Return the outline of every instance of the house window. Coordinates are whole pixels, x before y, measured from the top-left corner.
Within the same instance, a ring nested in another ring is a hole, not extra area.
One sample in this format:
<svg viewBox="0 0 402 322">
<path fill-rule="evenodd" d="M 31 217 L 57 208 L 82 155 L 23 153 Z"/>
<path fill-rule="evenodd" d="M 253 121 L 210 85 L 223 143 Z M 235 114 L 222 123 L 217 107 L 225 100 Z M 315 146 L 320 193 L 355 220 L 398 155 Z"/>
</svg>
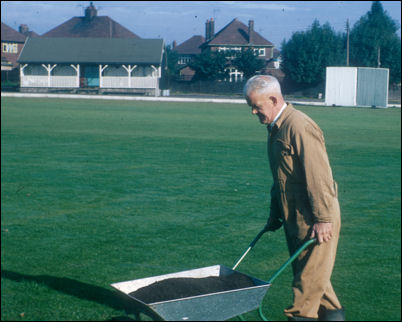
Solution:
<svg viewBox="0 0 402 322">
<path fill-rule="evenodd" d="M 218 50 L 220 52 L 239 52 L 241 51 L 241 47 L 219 47 Z"/>
<path fill-rule="evenodd" d="M 219 52 L 224 51 L 222 52 L 231 51 L 241 51 L 241 47 L 219 47 L 218 50 Z"/>
<path fill-rule="evenodd" d="M 235 53 L 237 52 L 241 52 L 241 47 L 218 47 L 218 50 L 219 52 L 223 52 L 227 55 L 225 56 L 227 59 L 231 59 L 235 58 Z"/>
<path fill-rule="evenodd" d="M 2 43 L 2 51 L 5 53 L 18 53 L 18 44 L 16 43 Z"/>
<path fill-rule="evenodd" d="M 191 61 L 191 57 L 189 56 L 181 56 L 178 63 L 182 65 L 189 63 Z"/>
<path fill-rule="evenodd" d="M 254 49 L 254 51 L 257 55 L 258 53 L 258 56 L 264 56 L 266 55 L 265 48 L 257 48 L 259 49 Z"/>
<path fill-rule="evenodd" d="M 232 68 L 228 68 L 229 76 L 229 82 L 234 82 L 243 81 L 243 73 L 238 71 L 236 68 L 230 67 Z"/>
</svg>

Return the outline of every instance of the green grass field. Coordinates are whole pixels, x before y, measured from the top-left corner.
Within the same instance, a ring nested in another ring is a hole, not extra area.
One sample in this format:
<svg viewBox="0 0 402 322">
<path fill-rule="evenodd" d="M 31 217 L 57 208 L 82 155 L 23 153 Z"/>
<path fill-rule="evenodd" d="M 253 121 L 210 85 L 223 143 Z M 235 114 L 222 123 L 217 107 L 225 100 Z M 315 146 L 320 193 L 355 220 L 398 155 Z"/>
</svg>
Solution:
<svg viewBox="0 0 402 322">
<path fill-rule="evenodd" d="M 121 101 L 1 98 L 1 320 L 63 320 L 122 320 L 135 317 L 125 311 L 126 303 L 116 295 L 111 283 L 170 273 L 219 264 L 232 267 L 251 241 L 264 225 L 268 214 L 269 192 L 272 181 L 266 154 L 266 131 L 246 105 L 229 104 L 138 102 Z M 297 107 L 312 117 L 324 131 L 329 156 L 335 178 L 338 182 L 342 216 L 342 230 L 332 282 L 341 302 L 345 306 L 347 320 L 374 321 L 401 320 L 401 109 Z M 237 269 L 266 281 L 289 258 L 282 229 L 276 232 L 265 234 Z M 292 302 L 290 267 L 276 279 L 263 301 L 263 312 L 270 320 L 286 320 L 282 310 Z M 247 320 L 259 320 L 256 311 L 243 315 Z"/>
</svg>

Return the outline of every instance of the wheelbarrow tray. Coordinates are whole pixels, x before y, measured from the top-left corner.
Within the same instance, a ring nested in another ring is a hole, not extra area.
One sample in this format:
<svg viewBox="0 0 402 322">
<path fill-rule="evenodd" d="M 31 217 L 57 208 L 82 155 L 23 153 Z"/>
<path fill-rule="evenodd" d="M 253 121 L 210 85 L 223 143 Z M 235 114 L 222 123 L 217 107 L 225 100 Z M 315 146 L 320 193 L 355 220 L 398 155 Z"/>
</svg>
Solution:
<svg viewBox="0 0 402 322">
<path fill-rule="evenodd" d="M 211 266 L 174 273 L 145 278 L 111 284 L 111 286 L 131 298 L 133 306 L 137 309 L 157 320 L 176 321 L 223 321 L 258 308 L 271 284 L 231 269 L 222 265 Z M 220 292 L 213 292 L 200 295 L 152 303 L 146 303 L 130 294 L 141 288 L 166 279 L 175 278 L 199 278 L 228 276 L 235 273 L 244 275 L 248 277 L 254 285 L 244 288 Z"/>
</svg>

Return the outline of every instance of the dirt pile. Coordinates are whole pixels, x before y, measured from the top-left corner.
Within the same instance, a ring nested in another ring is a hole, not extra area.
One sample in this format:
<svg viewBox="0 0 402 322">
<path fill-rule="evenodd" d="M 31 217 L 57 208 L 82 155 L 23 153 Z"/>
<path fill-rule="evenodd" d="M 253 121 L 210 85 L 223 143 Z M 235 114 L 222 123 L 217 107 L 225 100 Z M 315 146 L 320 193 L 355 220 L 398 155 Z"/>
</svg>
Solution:
<svg viewBox="0 0 402 322">
<path fill-rule="evenodd" d="M 250 287 L 254 286 L 253 280 L 243 274 L 235 273 L 227 276 L 213 276 L 202 278 L 172 278 L 159 281 L 130 293 L 130 295 L 148 304 L 151 303 L 160 302 L 194 296 L 206 294 L 226 291 Z"/>
</svg>

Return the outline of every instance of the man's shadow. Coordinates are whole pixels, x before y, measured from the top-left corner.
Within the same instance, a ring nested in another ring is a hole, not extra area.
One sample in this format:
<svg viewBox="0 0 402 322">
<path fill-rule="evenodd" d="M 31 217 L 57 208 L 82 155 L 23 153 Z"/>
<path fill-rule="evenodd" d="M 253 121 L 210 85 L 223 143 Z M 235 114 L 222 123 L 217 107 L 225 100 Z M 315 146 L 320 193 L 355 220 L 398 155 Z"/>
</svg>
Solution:
<svg viewBox="0 0 402 322">
<path fill-rule="evenodd" d="M 140 320 L 140 313 L 149 314 L 133 306 L 132 300 L 128 296 L 100 287 L 92 285 L 69 278 L 49 276 L 50 275 L 31 275 L 23 274 L 1 269 L 1 277 L 18 282 L 24 281 L 32 281 L 37 283 L 46 285 L 48 287 L 63 293 L 74 296 L 81 299 L 87 300 L 106 305 L 116 310 L 123 311 L 127 314 L 134 314 L 135 320 L 127 316 L 112 317 L 110 321 L 133 321 Z"/>
</svg>

